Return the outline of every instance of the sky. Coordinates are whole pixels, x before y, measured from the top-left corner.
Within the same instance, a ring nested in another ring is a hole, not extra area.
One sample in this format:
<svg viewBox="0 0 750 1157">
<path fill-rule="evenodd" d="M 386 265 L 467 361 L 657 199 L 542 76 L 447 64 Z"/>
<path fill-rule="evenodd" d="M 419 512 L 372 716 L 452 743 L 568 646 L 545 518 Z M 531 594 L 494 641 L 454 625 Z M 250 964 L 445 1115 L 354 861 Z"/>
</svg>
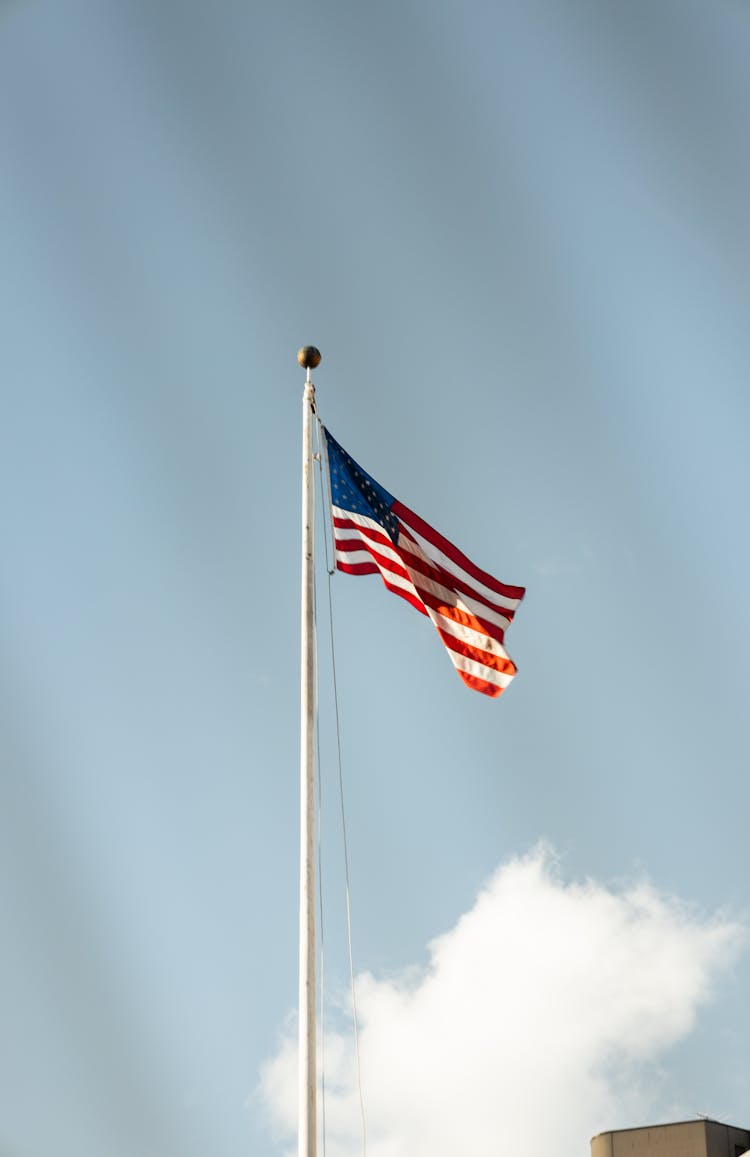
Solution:
<svg viewBox="0 0 750 1157">
<path fill-rule="evenodd" d="M 0 5 L 0 825 L 0 1154 L 4 1157 L 233 1157 L 294 1152 L 298 855 L 301 344 L 315 343 L 324 359 L 314 374 L 320 418 L 370 474 L 495 576 L 528 591 L 506 641 L 520 674 L 497 702 L 464 688 L 429 623 L 371 577 L 330 580 L 369 1157 L 524 1151 L 584 1157 L 596 1131 L 703 1115 L 750 1127 L 750 886 L 748 872 L 748 489 L 750 13 L 738 2 L 395 0 L 303 3 L 4 0 Z M 353 1048 L 327 575 L 319 562 L 320 814 L 325 992 L 326 1152 L 332 1157 L 362 1153 Z"/>
</svg>

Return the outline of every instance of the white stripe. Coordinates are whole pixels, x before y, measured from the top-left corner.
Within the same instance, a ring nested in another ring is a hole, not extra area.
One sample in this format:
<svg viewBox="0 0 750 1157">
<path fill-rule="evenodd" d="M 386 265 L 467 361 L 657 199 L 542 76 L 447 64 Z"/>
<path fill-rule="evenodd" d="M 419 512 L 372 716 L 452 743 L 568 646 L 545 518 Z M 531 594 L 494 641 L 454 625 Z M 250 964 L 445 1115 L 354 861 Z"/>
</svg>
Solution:
<svg viewBox="0 0 750 1157">
<path fill-rule="evenodd" d="M 428 559 L 436 563 L 471 587 L 498 607 L 514 610 L 520 605 L 521 600 L 504 596 L 486 586 L 473 576 L 469 574 L 445 554 L 416 531 L 402 515 L 399 520 L 408 528 L 409 533 L 419 545 Z"/>
<path fill-rule="evenodd" d="M 509 655 L 503 646 L 490 636 L 478 632 L 454 621 L 427 607 L 428 614 L 438 628 L 469 645 L 492 654 L 502 659 L 509 660 Z"/>
<path fill-rule="evenodd" d="M 335 540 L 337 555 L 341 553 L 337 542 L 349 538 L 357 538 L 361 541 L 371 544 L 373 548 L 385 557 L 390 558 L 402 568 L 408 568 L 408 561 L 403 559 L 399 550 L 395 548 L 389 537 L 387 544 L 379 541 L 373 541 L 364 531 L 372 531 L 382 536 L 386 534 L 382 525 L 369 517 L 350 512 L 334 506 L 334 516 L 346 519 L 354 523 L 354 527 L 335 527 Z M 418 549 L 404 538 L 404 545 L 410 548 L 409 553 L 415 557 L 419 557 Z"/>
<path fill-rule="evenodd" d="M 367 516 L 356 513 L 333 505 L 332 508 L 334 518 L 338 517 L 354 523 L 358 526 L 370 529 L 388 537 L 388 533 L 380 522 Z M 344 533 L 344 528 L 336 528 L 340 533 Z"/>
<path fill-rule="evenodd" d="M 388 567 L 383 565 L 371 555 L 369 551 L 364 549 L 355 551 L 344 552 L 336 548 L 336 560 L 352 565 L 365 562 L 376 566 L 381 575 L 386 578 L 389 584 L 407 592 L 415 598 L 424 607 L 421 597 L 412 582 L 407 578 L 394 572 Z"/>
<path fill-rule="evenodd" d="M 418 588 L 434 596 L 449 606 L 453 607 L 477 618 L 482 618 L 498 627 L 504 632 L 509 627 L 509 620 L 498 612 L 468 597 L 458 593 L 427 577 L 407 566 L 408 571 Z"/>
<path fill-rule="evenodd" d="M 344 553 L 338 543 L 349 541 L 353 539 L 363 544 L 363 548 L 372 549 L 385 558 L 390 560 L 402 570 L 407 569 L 399 553 L 392 546 L 374 541 L 357 530 L 344 530 L 336 528 L 335 546 L 337 555 Z"/>
<path fill-rule="evenodd" d="M 430 593 L 450 606 L 453 606 L 475 617 L 483 618 L 499 627 L 503 631 L 509 627 L 509 620 L 500 612 L 472 599 L 468 596 L 455 591 L 409 567 L 407 558 L 403 558 L 404 554 L 419 558 L 419 549 L 402 537 L 401 541 L 401 555 L 414 582 L 418 588 Z M 434 565 L 421 551 L 422 556 L 429 565 Z"/>
<path fill-rule="evenodd" d="M 411 542 L 405 535 L 399 539 L 400 551 L 388 544 L 373 540 L 362 531 L 370 530 L 388 537 L 382 525 L 372 518 L 333 506 L 333 516 L 349 520 L 355 527 L 335 528 L 335 535 L 342 541 L 353 538 L 361 542 L 363 546 L 354 550 L 342 550 L 335 544 L 336 560 L 352 565 L 360 563 L 374 564 L 387 583 L 413 596 L 423 605 L 420 590 L 428 592 L 446 603 L 476 617 L 482 617 L 505 630 L 509 621 L 499 612 L 501 607 L 513 609 L 519 605 L 520 600 L 507 599 L 481 584 L 409 527 L 416 542 Z M 510 659 L 503 646 L 491 637 L 458 623 L 426 606 L 426 611 L 435 626 L 470 645 L 505 659 Z M 498 607 L 496 611 L 425 576 L 408 565 L 408 556 L 419 559 L 420 555 L 431 567 L 435 562 L 489 599 Z M 512 681 L 513 675 L 503 673 L 445 647 L 455 668 L 490 684 L 504 688 Z M 389 569 L 388 560 L 409 572 L 412 582 Z M 371 551 L 376 551 L 384 561 L 374 558 Z"/>
<path fill-rule="evenodd" d="M 344 551 L 337 547 L 335 553 L 336 561 L 352 565 L 357 565 L 366 563 L 377 569 L 377 562 L 368 551 L 363 548 Z"/>
<path fill-rule="evenodd" d="M 480 663 L 459 654 L 448 649 L 450 655 L 454 665 L 457 669 L 503 688 L 507 687 L 512 680 L 514 676 L 509 674 L 499 672 Z"/>
<path fill-rule="evenodd" d="M 398 566 L 406 568 L 414 585 L 414 592 L 426 592 L 445 603 L 475 617 L 484 618 L 504 631 L 509 625 L 509 620 L 500 612 L 455 591 L 409 567 L 409 558 L 419 558 L 432 567 L 433 563 L 420 546 L 403 536 L 400 540 L 400 550 L 395 549 L 390 543 L 374 542 L 361 531 L 370 530 L 383 534 L 383 527 L 374 520 L 365 516 L 352 514 L 334 507 L 338 515 L 352 520 L 356 526 L 347 528 L 336 527 L 336 558 L 353 564 L 366 560 L 359 553 L 341 551 L 337 539 L 355 538 L 366 544 L 385 558 L 392 560 Z M 367 549 L 367 561 L 374 561 Z"/>
<path fill-rule="evenodd" d="M 409 534 L 414 540 L 413 544 L 406 536 L 400 537 L 398 549 L 406 553 L 415 553 L 421 549 L 423 557 L 430 563 L 436 563 L 490 601 L 498 610 L 498 614 L 503 608 L 514 610 L 520 605 L 520 599 L 514 599 L 500 595 L 470 575 L 410 526 L 407 520 L 401 516 L 400 520 L 408 529 Z M 384 526 L 373 519 L 333 505 L 333 515 L 349 520 L 357 525 L 370 529 L 387 536 Z M 499 621 L 490 617 L 490 613 L 485 609 L 488 618 L 502 627 L 508 627 L 508 620 L 504 618 Z M 341 529 L 337 528 L 339 533 L 346 533 Z M 480 613 L 478 608 L 474 613 Z"/>
<path fill-rule="evenodd" d="M 395 586 L 407 592 L 415 598 L 421 607 L 425 606 L 418 592 L 414 586 L 410 581 L 399 574 L 397 574 L 384 567 L 380 566 L 379 569 L 382 576 L 391 586 Z"/>
</svg>

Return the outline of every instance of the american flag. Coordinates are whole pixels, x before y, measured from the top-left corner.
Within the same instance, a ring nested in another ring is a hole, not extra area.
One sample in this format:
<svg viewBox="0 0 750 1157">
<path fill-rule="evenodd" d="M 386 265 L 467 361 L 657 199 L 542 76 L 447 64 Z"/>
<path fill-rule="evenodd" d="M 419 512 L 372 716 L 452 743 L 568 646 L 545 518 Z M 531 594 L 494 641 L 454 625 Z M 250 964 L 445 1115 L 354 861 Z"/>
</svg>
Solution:
<svg viewBox="0 0 750 1157">
<path fill-rule="evenodd" d="M 399 501 L 364 471 L 324 428 L 330 479 L 336 568 L 353 575 L 379 573 L 388 589 L 405 599 L 432 620 L 461 678 L 469 687 L 492 697 L 499 696 L 515 675 L 517 669 L 504 648 L 504 635 L 525 592 L 525 588 L 504 584 L 476 566 L 463 553 Z"/>
</svg>

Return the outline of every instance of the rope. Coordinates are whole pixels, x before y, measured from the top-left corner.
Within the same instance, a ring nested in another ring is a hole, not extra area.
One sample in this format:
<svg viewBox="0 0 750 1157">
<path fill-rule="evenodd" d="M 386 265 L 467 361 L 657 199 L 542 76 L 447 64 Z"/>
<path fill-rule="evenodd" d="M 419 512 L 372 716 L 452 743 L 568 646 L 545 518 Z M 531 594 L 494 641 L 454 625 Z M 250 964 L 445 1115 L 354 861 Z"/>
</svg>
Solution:
<svg viewBox="0 0 750 1157">
<path fill-rule="evenodd" d="M 333 528 L 332 499 L 326 440 L 322 433 L 322 424 L 316 413 L 316 430 L 318 446 L 318 452 L 316 456 L 321 477 L 320 495 L 323 508 L 322 515 L 322 522 L 324 530 L 324 547 L 326 566 L 326 571 L 329 577 L 335 573 L 335 566 L 330 565 L 328 550 L 328 531 L 330 522 L 332 554 L 334 537 Z M 326 491 L 328 514 L 327 519 L 323 492 L 324 486 Z M 329 585 L 329 611 L 330 609 L 330 583 Z M 325 460 L 325 471 L 323 467 L 323 460 Z M 332 617 L 328 619 L 332 623 Z"/>
<path fill-rule="evenodd" d="M 325 991 L 326 969 L 322 875 L 322 787 L 319 714 L 318 642 L 318 602 L 316 574 L 313 567 L 313 653 L 315 668 L 314 680 L 315 696 L 314 706 L 316 755 L 316 811 L 318 898 L 319 911 L 320 973 L 319 1043 L 320 1057 L 322 1148 L 324 1157 L 326 1153 L 326 1102 L 325 1039 Z M 314 505 L 312 515 L 314 520 Z"/>
<path fill-rule="evenodd" d="M 335 713 L 339 793 L 343 843 L 348 948 L 358 1094 L 362 1135 L 362 1155 L 366 1157 L 367 1147 L 367 1137 L 362 1078 L 359 1021 L 354 968 L 351 911 L 351 896 L 349 859 L 344 790 L 339 700 L 336 667 L 336 656 L 333 620 L 332 577 L 335 573 L 335 567 L 331 567 L 329 559 L 325 509 L 323 513 L 325 559 L 328 579 L 328 601 L 332 673 Z M 319 453 L 315 455 L 321 475 L 320 496 L 323 505 L 323 488 L 324 482 L 320 447 L 325 445 L 325 439 L 321 436 L 320 423 L 318 418 L 317 430 Z"/>
<path fill-rule="evenodd" d="M 325 1157 L 327 1136 L 326 1123 L 325 1021 L 325 992 L 326 970 L 324 927 L 324 913 L 322 879 L 322 785 L 319 716 L 318 681 L 317 612 L 317 583 L 313 571 L 313 631 L 315 674 L 315 725 L 317 776 L 317 858 L 320 943 L 320 1009 L 319 1013 L 320 1029 L 319 1039 L 320 1046 L 322 1152 Z"/>
</svg>

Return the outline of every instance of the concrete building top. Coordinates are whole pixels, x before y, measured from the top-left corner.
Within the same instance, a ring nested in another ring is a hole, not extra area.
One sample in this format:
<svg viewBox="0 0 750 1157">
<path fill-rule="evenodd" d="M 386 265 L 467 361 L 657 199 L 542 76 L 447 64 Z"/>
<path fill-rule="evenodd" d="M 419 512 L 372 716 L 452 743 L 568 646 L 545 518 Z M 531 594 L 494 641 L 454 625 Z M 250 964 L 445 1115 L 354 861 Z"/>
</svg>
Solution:
<svg viewBox="0 0 750 1157">
<path fill-rule="evenodd" d="M 704 1122 L 709 1124 L 718 1125 L 724 1128 L 737 1129 L 742 1132 L 748 1131 L 739 1127 L 722 1122 L 704 1115 L 701 1115 L 696 1117 L 674 1122 L 627 1127 L 611 1130 L 602 1131 L 601 1133 L 595 1134 L 592 1140 L 599 1136 L 623 1133 L 632 1133 L 645 1130 L 658 1129 L 671 1129 L 677 1126 L 688 1125 L 699 1125 Z"/>
<path fill-rule="evenodd" d="M 672 1123 L 614 1130 L 597 1134 L 591 1139 L 591 1157 L 743 1157 L 750 1149 L 750 1131 L 705 1117 Z"/>
</svg>

